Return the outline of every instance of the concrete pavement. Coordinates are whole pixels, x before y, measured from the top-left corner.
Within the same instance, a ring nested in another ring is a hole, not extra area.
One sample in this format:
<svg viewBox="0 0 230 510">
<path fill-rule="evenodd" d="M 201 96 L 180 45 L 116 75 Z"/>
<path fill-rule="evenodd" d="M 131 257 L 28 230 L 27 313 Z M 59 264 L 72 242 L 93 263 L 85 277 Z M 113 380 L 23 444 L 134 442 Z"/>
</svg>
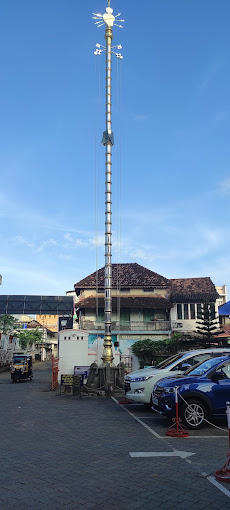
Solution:
<svg viewBox="0 0 230 510">
<path fill-rule="evenodd" d="M 222 485 L 229 493 L 224 494 L 207 479 L 206 475 L 211 475 L 224 464 L 229 443 L 224 437 L 213 439 L 178 439 L 160 438 L 142 425 L 113 400 L 100 397 L 73 397 L 50 391 L 51 363 L 35 364 L 33 382 L 25 381 L 18 384 L 11 383 L 9 372 L 0 374 L 0 390 L 1 412 L 0 424 L 1 436 L 0 469 L 0 510 L 58 509 L 65 510 L 77 509 L 86 510 L 168 510 L 179 509 L 184 510 L 195 509 L 223 510 L 230 508 L 230 487 Z M 178 457 L 131 457 L 129 452 L 172 452 L 174 449 L 196 453 L 191 457 L 185 459 Z M 154 429 L 154 417 L 147 422 Z"/>
</svg>

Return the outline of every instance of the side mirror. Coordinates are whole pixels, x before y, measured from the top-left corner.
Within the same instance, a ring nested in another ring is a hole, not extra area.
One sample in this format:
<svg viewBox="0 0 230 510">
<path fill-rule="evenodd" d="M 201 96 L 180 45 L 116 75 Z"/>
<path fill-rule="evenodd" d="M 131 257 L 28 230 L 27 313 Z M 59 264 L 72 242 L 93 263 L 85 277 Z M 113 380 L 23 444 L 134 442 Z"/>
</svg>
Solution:
<svg viewBox="0 0 230 510">
<path fill-rule="evenodd" d="M 225 377 L 223 372 L 214 372 L 211 377 L 211 380 L 216 383 L 220 380 L 224 378 Z"/>
<path fill-rule="evenodd" d="M 181 367 L 181 369 L 185 371 L 189 369 L 190 367 L 191 369 L 191 365 L 187 363 L 183 363 Z"/>
</svg>

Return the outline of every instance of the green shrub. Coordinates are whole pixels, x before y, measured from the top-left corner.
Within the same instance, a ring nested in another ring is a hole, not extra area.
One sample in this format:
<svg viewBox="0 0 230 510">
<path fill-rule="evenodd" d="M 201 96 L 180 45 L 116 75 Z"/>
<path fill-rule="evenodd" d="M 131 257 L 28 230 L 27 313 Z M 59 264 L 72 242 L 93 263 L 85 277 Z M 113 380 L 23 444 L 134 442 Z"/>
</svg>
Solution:
<svg viewBox="0 0 230 510">
<path fill-rule="evenodd" d="M 139 340 L 133 344 L 131 348 L 134 355 L 138 358 L 141 369 L 146 365 L 154 364 L 154 360 L 155 358 L 154 354 L 160 354 L 164 355 L 168 353 L 169 355 L 178 352 L 180 343 L 182 336 L 180 333 L 174 333 L 171 338 L 163 340 L 153 340 L 149 339 L 143 340 Z M 157 361 L 161 361 L 164 357 L 160 358 L 157 355 Z"/>
</svg>

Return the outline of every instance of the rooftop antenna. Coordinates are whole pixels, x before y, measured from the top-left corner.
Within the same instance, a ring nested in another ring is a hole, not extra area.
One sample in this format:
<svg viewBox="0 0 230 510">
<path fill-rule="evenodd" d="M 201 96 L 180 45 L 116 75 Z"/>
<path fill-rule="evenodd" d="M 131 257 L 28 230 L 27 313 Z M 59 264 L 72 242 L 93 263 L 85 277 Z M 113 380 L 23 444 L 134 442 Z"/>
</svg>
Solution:
<svg viewBox="0 0 230 510">
<path fill-rule="evenodd" d="M 114 144 L 114 137 L 112 129 L 112 54 L 115 54 L 116 58 L 122 60 L 123 56 L 117 51 L 113 51 L 114 49 L 119 50 L 123 47 L 120 45 L 112 46 L 113 34 L 113 25 L 123 29 L 121 23 L 125 21 L 120 19 L 121 13 L 119 13 L 114 17 L 113 10 L 110 6 L 110 0 L 107 0 L 108 6 L 104 14 L 97 13 L 93 13 L 93 18 L 97 27 L 105 26 L 105 34 L 106 46 L 97 43 L 94 55 L 101 55 L 102 52 L 106 52 L 106 120 L 105 131 L 103 132 L 102 143 L 105 147 L 105 294 L 104 315 L 105 313 L 104 325 L 105 329 L 104 334 L 104 341 L 102 357 L 103 364 L 113 365 L 112 338 L 112 258 L 112 203 L 111 199 L 112 193 L 112 148 Z"/>
</svg>

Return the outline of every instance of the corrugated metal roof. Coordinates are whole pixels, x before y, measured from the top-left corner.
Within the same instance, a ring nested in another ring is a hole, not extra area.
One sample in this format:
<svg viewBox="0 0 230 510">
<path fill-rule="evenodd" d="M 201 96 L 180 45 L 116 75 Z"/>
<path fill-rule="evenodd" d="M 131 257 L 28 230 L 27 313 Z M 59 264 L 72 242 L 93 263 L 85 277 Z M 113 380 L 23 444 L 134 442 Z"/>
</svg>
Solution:
<svg viewBox="0 0 230 510">
<path fill-rule="evenodd" d="M 230 301 L 229 301 L 223 305 L 219 307 L 219 315 L 228 315 L 226 316 L 230 315 Z"/>
</svg>

